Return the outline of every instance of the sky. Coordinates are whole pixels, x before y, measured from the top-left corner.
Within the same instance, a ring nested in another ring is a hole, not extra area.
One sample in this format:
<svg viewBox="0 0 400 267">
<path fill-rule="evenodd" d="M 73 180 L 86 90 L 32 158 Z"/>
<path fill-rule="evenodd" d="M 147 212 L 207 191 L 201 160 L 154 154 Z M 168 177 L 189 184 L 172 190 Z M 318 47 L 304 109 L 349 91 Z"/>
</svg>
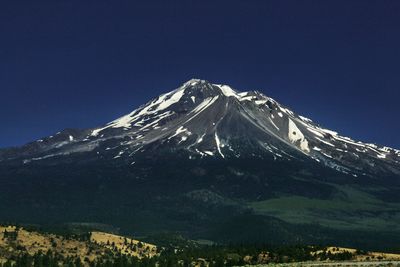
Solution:
<svg viewBox="0 0 400 267">
<path fill-rule="evenodd" d="M 172 90 L 191 78 L 205 79 L 211 82 L 227 84 L 240 91 L 259 90 L 300 114 L 310 118 L 324 126 L 357 140 L 400 148 L 400 15 L 400 1 L 392 0 L 301 1 L 265 0 L 140 1 L 81 1 L 17 1 L 2 1 L 0 9 L 0 147 L 17 146 L 55 133 L 66 128 L 90 128 L 102 125 L 130 111 L 162 93 Z"/>
</svg>

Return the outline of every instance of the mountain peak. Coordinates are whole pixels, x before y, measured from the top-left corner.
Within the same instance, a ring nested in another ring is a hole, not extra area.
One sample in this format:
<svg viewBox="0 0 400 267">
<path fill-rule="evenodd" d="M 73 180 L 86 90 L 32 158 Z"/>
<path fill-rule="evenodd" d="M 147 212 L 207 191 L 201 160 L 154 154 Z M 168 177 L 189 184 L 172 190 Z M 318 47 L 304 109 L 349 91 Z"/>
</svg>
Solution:
<svg viewBox="0 0 400 267">
<path fill-rule="evenodd" d="M 208 81 L 196 78 L 193 78 L 189 80 L 184 83 L 183 86 L 184 87 L 197 84 L 200 83 L 208 83 Z"/>
<path fill-rule="evenodd" d="M 230 97 L 240 98 L 241 97 L 237 94 L 240 92 L 238 92 L 229 86 L 224 84 L 218 84 L 212 83 L 206 80 L 197 79 L 193 78 L 195 79 L 191 79 L 183 84 L 180 88 L 181 89 L 191 88 L 193 90 L 203 90 L 205 89 L 209 91 L 214 91 L 215 93 L 219 92 L 223 95 Z"/>
</svg>

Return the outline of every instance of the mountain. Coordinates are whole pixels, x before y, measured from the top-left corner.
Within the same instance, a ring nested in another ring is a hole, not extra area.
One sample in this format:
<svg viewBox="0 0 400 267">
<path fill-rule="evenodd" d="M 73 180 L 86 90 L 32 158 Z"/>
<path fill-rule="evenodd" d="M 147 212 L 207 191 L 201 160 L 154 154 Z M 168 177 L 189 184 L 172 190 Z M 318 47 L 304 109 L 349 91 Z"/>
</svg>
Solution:
<svg viewBox="0 0 400 267">
<path fill-rule="evenodd" d="M 192 79 L 172 92 L 164 94 L 126 115 L 99 128 L 88 130 L 69 129 L 20 148 L 3 151 L 1 159 L 5 161 L 17 160 L 25 164 L 74 154 L 95 151 L 99 158 L 111 157 L 115 159 L 121 158 L 133 164 L 136 154 L 158 153 L 160 149 L 184 152 L 194 159 L 213 157 L 224 159 L 250 157 L 269 157 L 275 160 L 289 161 L 298 159 L 314 161 L 352 176 L 382 174 L 400 174 L 400 151 L 386 147 L 363 143 L 339 135 L 334 131 L 323 128 L 309 119 L 299 115 L 258 91 L 238 92 L 226 85 L 212 84 L 203 80 Z"/>
<path fill-rule="evenodd" d="M 354 140 L 324 128 L 311 120 L 299 115 L 259 91 L 240 92 L 226 85 L 213 84 L 203 80 L 192 79 L 171 92 L 161 95 L 128 114 L 105 125 L 94 129 L 68 129 L 21 147 L 0 150 L 0 181 L 3 186 L 0 190 L 1 211 L 0 219 L 31 222 L 53 222 L 80 221 L 112 224 L 131 232 L 151 234 L 167 231 L 176 231 L 193 237 L 229 241 L 231 232 L 256 226 L 257 232 L 243 231 L 241 239 L 249 241 L 259 238 L 274 239 L 272 232 L 276 231 L 276 237 L 291 243 L 301 240 L 328 241 L 339 236 L 335 231 L 376 231 L 381 236 L 390 236 L 397 242 L 400 229 L 400 151 Z M 310 230 L 319 228 L 321 235 Z M 307 234 L 299 233 L 299 227 Z M 371 244 L 377 239 L 371 236 Z"/>
</svg>

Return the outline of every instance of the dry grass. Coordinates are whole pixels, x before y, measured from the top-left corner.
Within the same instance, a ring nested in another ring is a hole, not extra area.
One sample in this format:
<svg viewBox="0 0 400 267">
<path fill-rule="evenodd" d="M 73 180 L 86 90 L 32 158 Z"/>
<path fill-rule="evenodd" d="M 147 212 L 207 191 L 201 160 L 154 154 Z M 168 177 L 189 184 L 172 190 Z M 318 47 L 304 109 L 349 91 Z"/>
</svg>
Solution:
<svg viewBox="0 0 400 267">
<path fill-rule="evenodd" d="M 377 252 L 366 252 L 365 255 L 357 255 L 357 249 L 352 248 L 336 247 L 328 247 L 325 252 L 329 252 L 332 254 L 336 254 L 346 252 L 348 252 L 354 255 L 355 255 L 354 261 L 368 261 L 372 260 L 393 261 L 400 261 L 400 254 L 385 253 Z M 323 252 L 322 250 L 318 251 L 314 253 L 317 254 Z"/>
<path fill-rule="evenodd" d="M 7 258 L 13 255 L 17 255 L 24 251 L 31 255 L 33 255 L 39 252 L 46 253 L 49 251 L 63 255 L 65 257 L 79 257 L 83 263 L 86 260 L 92 261 L 100 257 L 108 254 L 119 253 L 135 256 L 140 258 L 145 257 L 152 257 L 157 255 L 157 247 L 151 244 L 143 243 L 139 241 L 116 235 L 100 232 L 93 232 L 90 241 L 82 241 L 75 239 L 68 239 L 64 237 L 52 234 L 46 234 L 33 231 L 28 231 L 22 228 L 17 229 L 17 238 L 14 240 L 4 237 L 4 232 L 16 232 L 16 226 L 0 226 L 0 262 L 5 262 Z"/>
<path fill-rule="evenodd" d="M 154 245 L 142 242 L 129 238 L 107 233 L 101 232 L 92 232 L 91 241 L 101 245 L 110 249 L 116 248 L 123 254 L 134 256 L 139 258 L 148 257 L 152 257 L 157 255 L 157 247 Z"/>
</svg>

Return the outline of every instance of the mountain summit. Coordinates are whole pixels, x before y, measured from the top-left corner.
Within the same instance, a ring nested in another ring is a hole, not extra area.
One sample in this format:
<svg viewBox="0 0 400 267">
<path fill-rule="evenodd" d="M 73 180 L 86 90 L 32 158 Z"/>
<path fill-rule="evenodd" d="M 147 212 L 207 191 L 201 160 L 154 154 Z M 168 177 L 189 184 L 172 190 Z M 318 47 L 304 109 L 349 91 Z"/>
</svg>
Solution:
<svg viewBox="0 0 400 267">
<path fill-rule="evenodd" d="M 68 129 L 21 147 L 0 150 L 0 220 L 46 224 L 51 223 L 79 222 L 109 224 L 128 233 L 151 234 L 172 232 L 195 238 L 223 241 L 282 243 L 334 243 L 345 246 L 376 245 L 388 246 L 400 243 L 400 151 L 354 140 L 322 127 L 310 119 L 301 116 L 269 97 L 257 91 L 240 92 L 227 85 L 216 84 L 193 78 L 174 90 L 159 96 L 126 115 L 100 127 L 82 130 Z"/>
</svg>

